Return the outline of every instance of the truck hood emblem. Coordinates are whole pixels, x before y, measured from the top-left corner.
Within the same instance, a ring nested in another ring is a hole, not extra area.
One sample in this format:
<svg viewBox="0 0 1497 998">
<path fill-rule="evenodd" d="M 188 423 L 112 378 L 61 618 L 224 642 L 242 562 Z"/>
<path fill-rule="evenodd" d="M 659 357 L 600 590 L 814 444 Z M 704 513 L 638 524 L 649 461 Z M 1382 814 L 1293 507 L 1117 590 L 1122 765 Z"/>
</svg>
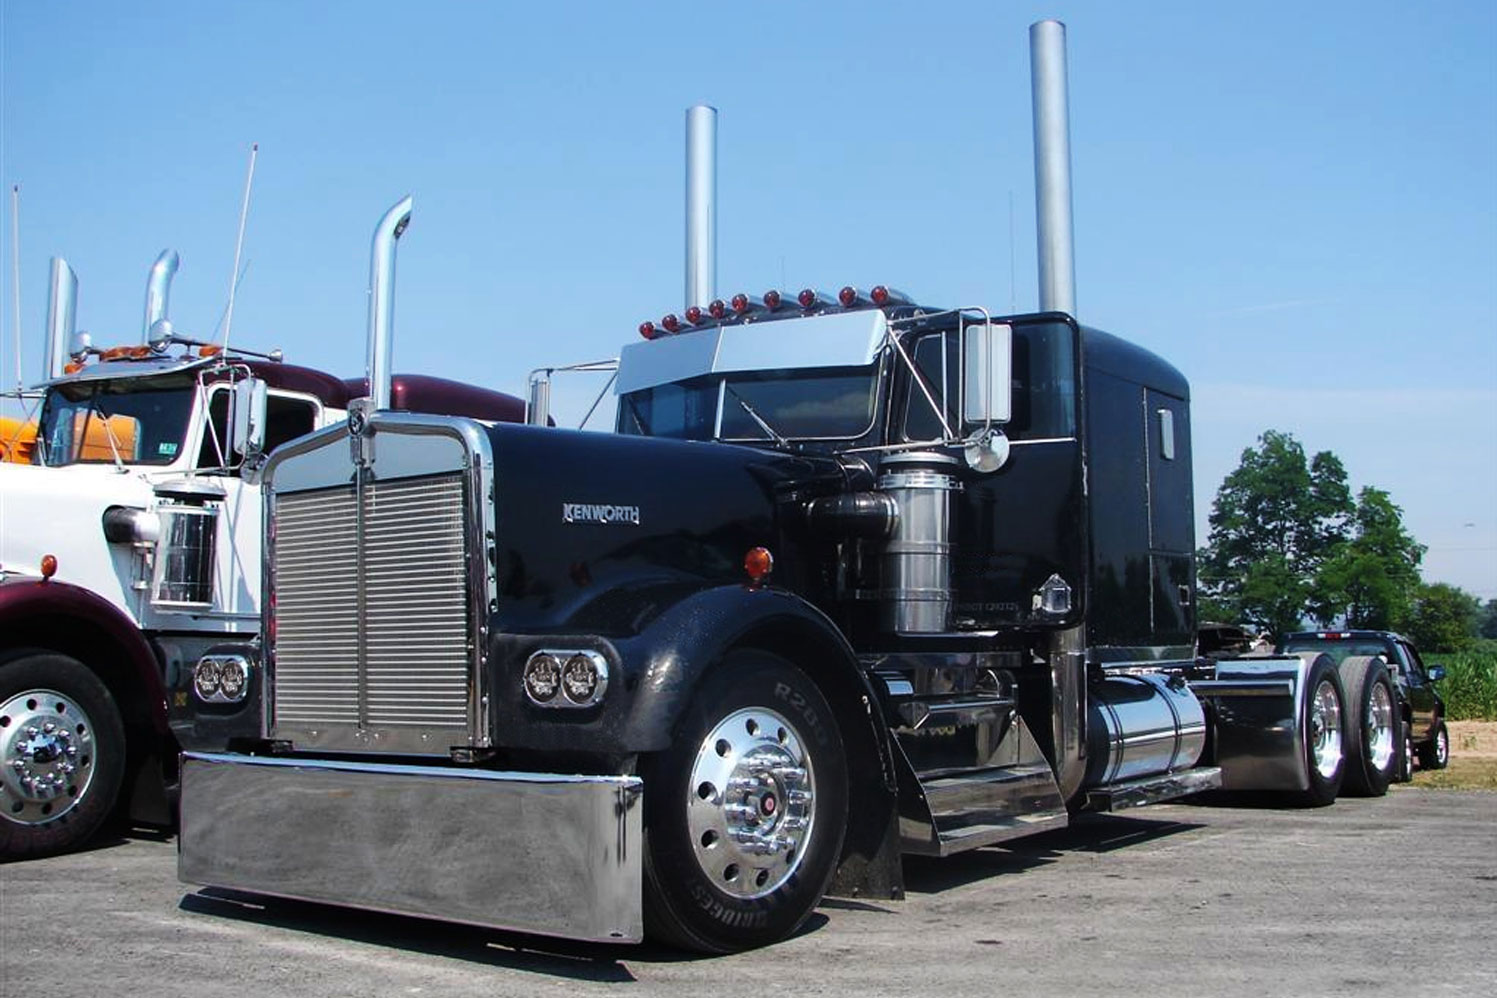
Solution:
<svg viewBox="0 0 1497 998">
<path fill-rule="evenodd" d="M 566 502 L 562 502 L 562 519 L 564 523 L 630 524 L 638 525 L 640 521 L 639 507 L 631 505 L 618 505 Z"/>
</svg>

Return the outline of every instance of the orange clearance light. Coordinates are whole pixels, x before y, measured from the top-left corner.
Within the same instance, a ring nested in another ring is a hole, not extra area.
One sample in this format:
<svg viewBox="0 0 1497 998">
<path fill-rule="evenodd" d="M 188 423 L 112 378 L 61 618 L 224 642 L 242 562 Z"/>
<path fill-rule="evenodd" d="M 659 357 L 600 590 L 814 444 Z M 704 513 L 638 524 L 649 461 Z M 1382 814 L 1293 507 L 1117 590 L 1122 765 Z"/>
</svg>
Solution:
<svg viewBox="0 0 1497 998">
<path fill-rule="evenodd" d="M 200 347 L 198 353 L 200 357 L 204 358 L 222 355 L 222 347 L 218 345 L 205 345 Z"/>
<path fill-rule="evenodd" d="M 74 361 L 64 365 L 64 373 L 69 375 L 74 374 L 82 370 L 84 365 L 82 363 Z"/>
<path fill-rule="evenodd" d="M 744 569 L 754 584 L 760 584 L 769 576 L 773 568 L 773 558 L 771 552 L 766 548 L 761 546 L 751 549 L 746 555 L 744 561 Z"/>
<path fill-rule="evenodd" d="M 50 553 L 42 557 L 40 563 L 41 572 L 44 580 L 51 579 L 56 573 L 58 569 L 58 562 L 56 557 Z"/>
</svg>

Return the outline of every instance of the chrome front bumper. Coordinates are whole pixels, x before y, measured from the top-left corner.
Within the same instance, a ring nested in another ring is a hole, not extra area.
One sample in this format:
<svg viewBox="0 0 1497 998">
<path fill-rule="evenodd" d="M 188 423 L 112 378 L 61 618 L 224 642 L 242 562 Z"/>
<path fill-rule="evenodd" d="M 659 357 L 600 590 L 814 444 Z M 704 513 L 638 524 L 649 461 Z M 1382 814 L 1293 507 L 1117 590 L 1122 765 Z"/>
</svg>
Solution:
<svg viewBox="0 0 1497 998">
<path fill-rule="evenodd" d="M 642 783 L 637 777 L 572 776 L 381 764 L 269 758 L 188 752 L 182 758 L 179 879 L 186 882 L 590 941 L 638 942 L 643 934 L 641 903 Z"/>
</svg>

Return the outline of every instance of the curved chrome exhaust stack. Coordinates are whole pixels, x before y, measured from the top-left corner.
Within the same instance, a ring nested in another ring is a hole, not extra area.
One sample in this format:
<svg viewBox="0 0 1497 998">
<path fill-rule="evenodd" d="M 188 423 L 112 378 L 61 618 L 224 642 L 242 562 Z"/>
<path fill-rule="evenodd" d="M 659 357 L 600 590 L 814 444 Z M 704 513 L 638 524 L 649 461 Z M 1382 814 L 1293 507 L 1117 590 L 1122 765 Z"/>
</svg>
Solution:
<svg viewBox="0 0 1497 998">
<path fill-rule="evenodd" d="M 152 326 L 158 321 L 168 317 L 169 300 L 172 281 L 179 267 L 179 256 L 174 250 L 166 249 L 161 252 L 149 272 L 145 303 L 143 332 L 141 341 L 144 345 L 150 342 Z"/>
<path fill-rule="evenodd" d="M 62 257 L 53 257 L 51 261 L 47 318 L 47 335 L 45 357 L 45 380 L 50 381 L 63 375 L 76 325 L 78 282 L 76 273 Z"/>
<path fill-rule="evenodd" d="M 392 398 L 391 373 L 396 243 L 408 226 L 412 212 L 413 198 L 408 195 L 385 213 L 376 227 L 373 238 L 371 254 L 368 354 L 366 371 L 372 408 L 376 410 L 390 409 Z"/>
</svg>

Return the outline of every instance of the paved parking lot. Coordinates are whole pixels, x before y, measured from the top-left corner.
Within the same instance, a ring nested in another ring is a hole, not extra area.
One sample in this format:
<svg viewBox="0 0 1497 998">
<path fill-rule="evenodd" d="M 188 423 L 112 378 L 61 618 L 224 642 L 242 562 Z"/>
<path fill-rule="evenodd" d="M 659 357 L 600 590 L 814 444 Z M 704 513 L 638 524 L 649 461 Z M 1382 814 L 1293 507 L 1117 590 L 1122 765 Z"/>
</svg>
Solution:
<svg viewBox="0 0 1497 998">
<path fill-rule="evenodd" d="M 899 902 L 828 901 L 796 938 L 762 951 L 703 960 L 652 947 L 585 946 L 316 905 L 194 890 L 175 881 L 175 842 L 146 836 L 110 842 L 82 854 L 0 866 L 0 996 L 181 996 L 486 995 L 939 995 L 943 998 L 1089 994 L 1156 995 L 1497 995 L 1497 794 L 1397 788 L 1383 800 L 1344 800 L 1318 811 L 1268 810 L 1238 806 L 1167 805 L 1089 821 L 1077 827 L 943 861 L 908 861 L 908 898 Z"/>
</svg>

